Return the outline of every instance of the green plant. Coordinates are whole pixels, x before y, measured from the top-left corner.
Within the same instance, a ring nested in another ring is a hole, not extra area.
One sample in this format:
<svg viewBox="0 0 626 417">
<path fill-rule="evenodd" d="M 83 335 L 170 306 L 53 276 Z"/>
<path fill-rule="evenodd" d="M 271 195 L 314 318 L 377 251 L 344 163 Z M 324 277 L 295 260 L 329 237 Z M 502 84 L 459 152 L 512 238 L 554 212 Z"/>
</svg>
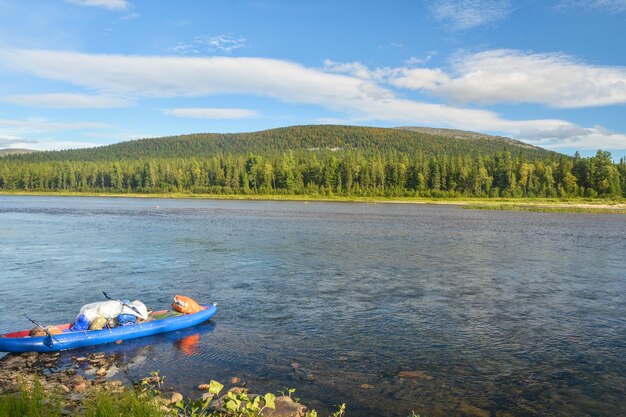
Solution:
<svg viewBox="0 0 626 417">
<path fill-rule="evenodd" d="M 34 384 L 30 389 L 24 385 L 19 393 L 0 396 L 0 417 L 26 416 L 31 417 L 61 417 L 63 409 L 60 398 L 57 393 L 47 393 L 43 390 L 39 380 L 35 380 Z"/>
<path fill-rule="evenodd" d="M 345 415 L 346 405 L 347 404 L 343 403 L 342 404 L 337 406 L 337 411 L 331 414 L 330 417 L 342 417 Z"/>
</svg>

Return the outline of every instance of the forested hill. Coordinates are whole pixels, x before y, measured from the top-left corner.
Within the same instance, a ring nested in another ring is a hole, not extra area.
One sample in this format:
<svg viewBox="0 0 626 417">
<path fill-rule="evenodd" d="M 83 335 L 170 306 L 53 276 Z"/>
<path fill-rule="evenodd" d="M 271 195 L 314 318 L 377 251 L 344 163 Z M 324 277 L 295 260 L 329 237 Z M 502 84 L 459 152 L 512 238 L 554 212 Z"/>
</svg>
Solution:
<svg viewBox="0 0 626 417">
<path fill-rule="evenodd" d="M 226 134 L 200 134 L 130 141 L 103 147 L 0 157 L 0 190 L 41 191 L 75 191 L 121 193 L 258 194 L 305 195 L 309 196 L 440 197 L 476 196 L 485 197 L 621 197 L 626 195 L 626 161 L 613 162 L 610 153 L 601 151 L 591 158 L 570 157 L 509 139 L 461 131 L 418 128 L 390 129 L 346 126 L 296 126 L 250 133 Z"/>
<path fill-rule="evenodd" d="M 464 139 L 469 140 L 484 139 L 493 142 L 504 142 L 514 146 L 530 149 L 542 149 L 518 140 L 500 136 L 496 136 L 475 132 L 453 129 L 423 127 L 407 126 L 403 127 L 397 127 L 399 129 L 417 132 L 453 139 Z"/>
<path fill-rule="evenodd" d="M 250 153 L 266 155 L 290 151 L 298 152 L 325 151 L 360 151 L 365 154 L 396 152 L 410 154 L 423 153 L 428 156 L 437 155 L 463 155 L 467 156 L 488 155 L 506 151 L 516 155 L 522 152 L 530 159 L 555 157 L 555 153 L 510 139 L 483 135 L 460 138 L 454 135 L 433 131 L 429 132 L 400 129 L 325 125 L 295 126 L 248 133 L 224 134 L 196 134 L 128 141 L 108 146 L 94 148 L 40 153 L 15 157 L 24 161 L 66 161 L 131 160 L 151 158 L 204 158 L 222 154 L 246 154 Z"/>
</svg>

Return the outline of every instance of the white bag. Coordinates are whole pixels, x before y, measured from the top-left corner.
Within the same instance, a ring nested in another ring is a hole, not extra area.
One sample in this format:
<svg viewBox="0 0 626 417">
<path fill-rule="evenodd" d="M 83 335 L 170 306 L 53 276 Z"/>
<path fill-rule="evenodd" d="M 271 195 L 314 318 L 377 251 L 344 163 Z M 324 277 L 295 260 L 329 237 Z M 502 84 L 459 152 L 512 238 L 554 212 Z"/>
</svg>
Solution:
<svg viewBox="0 0 626 417">
<path fill-rule="evenodd" d="M 123 309 L 121 303 L 117 301 L 104 301 L 87 304 L 83 306 L 80 310 L 80 314 L 84 315 L 90 323 L 97 317 L 103 317 L 108 320 L 116 317 L 121 314 Z"/>
<path fill-rule="evenodd" d="M 132 306 L 138 311 L 136 312 L 132 310 L 127 307 L 124 307 L 123 313 L 132 314 L 142 319 L 143 320 L 147 320 L 148 318 L 148 310 L 144 303 L 138 300 L 135 300 L 132 302 L 128 304 Z"/>
</svg>

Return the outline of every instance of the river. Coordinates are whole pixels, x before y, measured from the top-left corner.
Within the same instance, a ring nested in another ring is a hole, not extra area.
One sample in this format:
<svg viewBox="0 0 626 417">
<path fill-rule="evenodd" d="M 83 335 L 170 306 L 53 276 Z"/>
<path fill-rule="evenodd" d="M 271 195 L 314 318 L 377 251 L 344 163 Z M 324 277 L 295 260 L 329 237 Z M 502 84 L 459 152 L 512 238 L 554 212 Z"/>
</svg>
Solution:
<svg viewBox="0 0 626 417">
<path fill-rule="evenodd" d="M 332 410 L 334 405 L 346 402 L 349 416 L 406 416 L 413 410 L 423 416 L 619 416 L 626 406 L 626 216 L 610 215 L 464 210 L 456 206 L 434 205 L 60 197 L 0 196 L 0 323 L 0 333 L 31 327 L 23 313 L 45 323 L 70 322 L 84 303 L 103 300 L 102 290 L 118 298 L 140 299 L 155 310 L 167 306 L 174 294 L 188 295 L 202 302 L 217 302 L 219 311 L 210 322 L 189 330 L 63 354 L 67 357 L 98 351 L 118 354 L 127 378 L 138 379 L 157 369 L 166 377 L 166 384 L 190 396 L 199 396 L 196 386 L 213 378 L 226 383 L 236 375 L 257 393 L 295 387 L 295 396 L 320 411 Z M 399 377 L 400 372 L 409 372 L 409 378 Z"/>
</svg>

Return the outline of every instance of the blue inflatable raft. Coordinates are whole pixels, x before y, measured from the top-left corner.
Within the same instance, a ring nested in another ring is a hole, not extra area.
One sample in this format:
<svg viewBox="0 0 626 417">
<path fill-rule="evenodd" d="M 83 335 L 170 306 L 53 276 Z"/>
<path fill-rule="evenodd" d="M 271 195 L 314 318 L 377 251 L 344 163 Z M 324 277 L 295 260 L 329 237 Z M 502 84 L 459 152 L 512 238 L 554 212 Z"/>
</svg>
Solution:
<svg viewBox="0 0 626 417">
<path fill-rule="evenodd" d="M 72 349 L 89 346 L 114 342 L 147 336 L 177 330 L 194 326 L 206 321 L 216 313 L 218 307 L 214 305 L 203 306 L 201 311 L 191 314 L 183 314 L 168 317 L 167 311 L 163 311 L 154 313 L 157 319 L 139 324 L 115 327 L 110 329 L 83 331 L 69 331 L 70 324 L 57 326 L 62 332 L 61 334 L 30 337 L 28 330 L 0 335 L 0 351 L 7 352 L 48 352 Z"/>
</svg>

